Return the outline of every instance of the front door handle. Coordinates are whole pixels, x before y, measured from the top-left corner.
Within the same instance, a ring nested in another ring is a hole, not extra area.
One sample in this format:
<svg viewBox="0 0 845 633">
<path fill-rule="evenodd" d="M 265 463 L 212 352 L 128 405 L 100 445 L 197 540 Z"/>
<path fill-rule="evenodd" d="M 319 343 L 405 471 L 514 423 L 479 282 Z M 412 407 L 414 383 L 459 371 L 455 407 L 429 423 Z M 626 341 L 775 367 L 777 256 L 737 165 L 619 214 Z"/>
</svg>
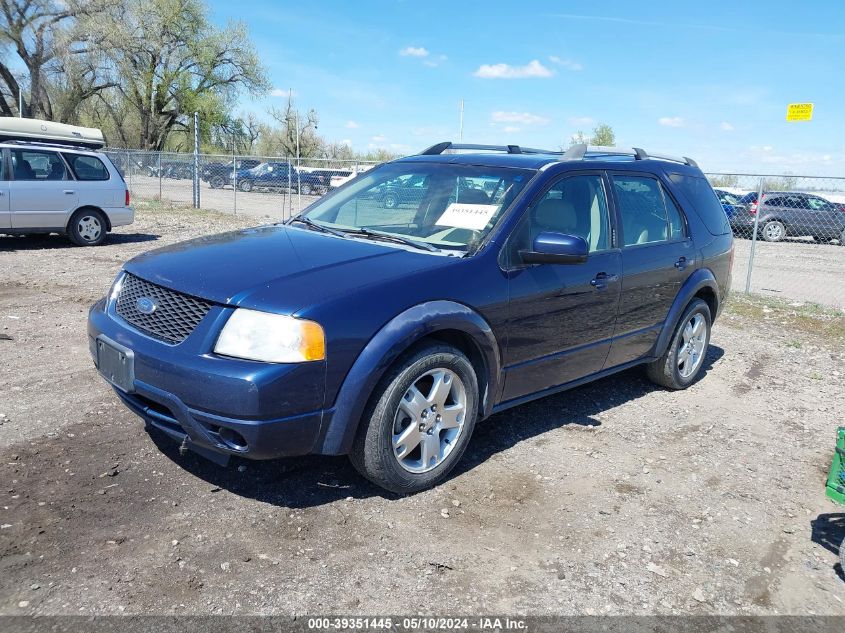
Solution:
<svg viewBox="0 0 845 633">
<path fill-rule="evenodd" d="M 64 189 L 64 194 L 68 195 L 72 195 L 76 192 L 73 190 L 66 189 L 65 191 Z"/>
<path fill-rule="evenodd" d="M 609 283 L 614 282 L 618 280 L 618 275 L 613 274 L 609 275 L 603 272 L 601 272 L 596 275 L 596 277 L 590 281 L 590 285 L 594 287 L 599 290 L 605 289 Z"/>
<path fill-rule="evenodd" d="M 679 271 L 683 271 L 688 265 L 692 265 L 693 259 L 688 261 L 685 256 L 681 256 L 674 264 L 675 267 L 679 269 Z"/>
</svg>

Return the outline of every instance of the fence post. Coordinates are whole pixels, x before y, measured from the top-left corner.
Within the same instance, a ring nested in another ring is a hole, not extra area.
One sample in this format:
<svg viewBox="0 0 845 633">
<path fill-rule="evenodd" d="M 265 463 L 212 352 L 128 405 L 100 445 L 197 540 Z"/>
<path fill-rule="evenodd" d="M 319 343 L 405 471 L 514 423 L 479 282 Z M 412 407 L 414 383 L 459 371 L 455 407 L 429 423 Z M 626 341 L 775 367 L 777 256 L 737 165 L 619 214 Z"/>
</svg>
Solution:
<svg viewBox="0 0 845 633">
<path fill-rule="evenodd" d="M 157 168 L 159 184 L 159 203 L 163 202 L 162 179 L 161 150 L 157 154 L 157 161 L 158 165 Z"/>
<path fill-rule="evenodd" d="M 288 193 L 289 213 L 289 217 L 292 217 L 292 192 L 291 163 L 289 157 L 287 161 L 288 188 L 287 189 Z M 284 220 L 284 213 L 283 218 Z"/>
<path fill-rule="evenodd" d="M 193 176 L 194 194 L 194 208 L 200 208 L 200 193 L 199 162 L 199 116 L 198 112 L 194 112 L 194 172 Z"/>
<path fill-rule="evenodd" d="M 232 176 L 233 190 L 233 196 L 234 214 L 237 215 L 237 159 L 234 150 L 234 145 L 233 147 L 233 172 Z"/>
<path fill-rule="evenodd" d="M 747 273 L 745 291 L 748 295 L 751 291 L 751 282 L 758 230 L 759 218 L 763 197 L 764 179 L 760 177 L 758 188 L 758 192 L 756 206 L 756 212 L 754 215 L 754 221 L 749 259 L 747 267 Z"/>
</svg>

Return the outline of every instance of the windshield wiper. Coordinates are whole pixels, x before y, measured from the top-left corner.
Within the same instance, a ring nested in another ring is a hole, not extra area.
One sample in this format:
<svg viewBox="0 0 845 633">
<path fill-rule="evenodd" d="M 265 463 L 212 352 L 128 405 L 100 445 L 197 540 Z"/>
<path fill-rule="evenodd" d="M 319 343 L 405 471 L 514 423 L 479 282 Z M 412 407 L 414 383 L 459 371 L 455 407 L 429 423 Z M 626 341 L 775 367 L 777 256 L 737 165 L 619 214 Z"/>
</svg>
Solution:
<svg viewBox="0 0 845 633">
<path fill-rule="evenodd" d="M 359 227 L 354 229 L 343 229 L 344 233 L 366 237 L 376 240 L 390 241 L 403 244 L 409 246 L 422 250 L 433 252 L 439 252 L 439 249 L 428 243 L 419 241 L 399 235 L 390 233 L 386 233 L 369 229 Z"/>
<path fill-rule="evenodd" d="M 331 228 L 315 222 L 306 216 L 297 216 L 288 220 L 288 225 L 297 222 L 301 223 L 312 229 L 327 233 L 338 237 L 347 238 L 344 232 Z"/>
</svg>

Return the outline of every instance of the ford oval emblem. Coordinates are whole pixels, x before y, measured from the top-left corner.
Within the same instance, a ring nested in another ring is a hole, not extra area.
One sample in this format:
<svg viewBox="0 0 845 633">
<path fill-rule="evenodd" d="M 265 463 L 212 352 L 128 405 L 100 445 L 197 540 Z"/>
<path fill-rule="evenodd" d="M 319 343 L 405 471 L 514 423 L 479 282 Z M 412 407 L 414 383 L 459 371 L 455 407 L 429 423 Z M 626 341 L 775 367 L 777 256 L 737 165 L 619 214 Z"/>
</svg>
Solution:
<svg viewBox="0 0 845 633">
<path fill-rule="evenodd" d="M 157 306 L 153 299 L 146 297 L 141 297 L 136 300 L 136 307 L 139 312 L 146 315 L 150 315 L 156 310 Z"/>
</svg>

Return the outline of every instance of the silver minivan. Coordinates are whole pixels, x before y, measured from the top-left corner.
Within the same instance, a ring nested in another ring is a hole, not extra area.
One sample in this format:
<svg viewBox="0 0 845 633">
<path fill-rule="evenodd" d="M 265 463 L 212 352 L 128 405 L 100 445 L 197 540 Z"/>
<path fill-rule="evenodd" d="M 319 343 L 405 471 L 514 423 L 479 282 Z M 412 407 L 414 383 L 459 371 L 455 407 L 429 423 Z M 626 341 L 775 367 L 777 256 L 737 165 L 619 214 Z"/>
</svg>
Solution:
<svg viewBox="0 0 845 633">
<path fill-rule="evenodd" d="M 76 245 L 93 246 L 101 244 L 112 227 L 132 224 L 134 218 L 127 186 L 120 173 L 105 154 L 92 148 L 102 144 L 102 135 L 90 134 L 99 131 L 27 119 L 11 120 L 6 118 L 0 128 L 0 234 L 65 233 Z M 45 130 L 35 129 L 35 134 L 25 132 L 38 125 Z M 70 138 L 64 128 L 72 128 Z"/>
</svg>

